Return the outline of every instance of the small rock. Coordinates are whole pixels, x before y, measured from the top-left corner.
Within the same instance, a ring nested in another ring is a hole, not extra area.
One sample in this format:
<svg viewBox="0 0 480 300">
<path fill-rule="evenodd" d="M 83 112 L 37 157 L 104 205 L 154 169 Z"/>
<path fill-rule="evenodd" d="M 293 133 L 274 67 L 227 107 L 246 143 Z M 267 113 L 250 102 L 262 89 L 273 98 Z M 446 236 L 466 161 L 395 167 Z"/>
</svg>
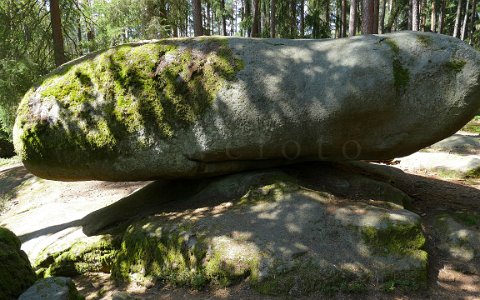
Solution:
<svg viewBox="0 0 480 300">
<path fill-rule="evenodd" d="M 20 300 L 75 300 L 84 299 L 84 297 L 78 293 L 74 283 L 70 278 L 64 277 L 52 277 L 39 280 L 18 298 Z"/>
</svg>

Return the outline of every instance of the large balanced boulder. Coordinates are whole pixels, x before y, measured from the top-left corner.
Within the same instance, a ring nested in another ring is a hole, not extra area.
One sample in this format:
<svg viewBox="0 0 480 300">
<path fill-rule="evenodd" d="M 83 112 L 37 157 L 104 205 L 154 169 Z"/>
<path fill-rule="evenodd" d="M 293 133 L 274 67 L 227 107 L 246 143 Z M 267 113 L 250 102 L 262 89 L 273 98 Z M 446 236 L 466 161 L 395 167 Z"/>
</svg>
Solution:
<svg viewBox="0 0 480 300">
<path fill-rule="evenodd" d="M 6 228 L 0 227 L 0 299 L 15 299 L 35 282 L 36 276 L 26 254 L 21 249 L 21 242 L 15 234 Z"/>
<path fill-rule="evenodd" d="M 306 160 L 389 159 L 410 154 L 452 134 L 474 116 L 480 106 L 480 54 L 463 42 L 447 36 L 424 33 L 403 32 L 389 35 L 373 35 L 337 40 L 300 40 L 221 38 L 175 39 L 124 45 L 102 52 L 92 54 L 61 67 L 27 93 L 20 105 L 14 131 L 15 146 L 25 165 L 32 173 L 45 178 L 63 180 L 137 180 L 210 176 Z"/>
</svg>

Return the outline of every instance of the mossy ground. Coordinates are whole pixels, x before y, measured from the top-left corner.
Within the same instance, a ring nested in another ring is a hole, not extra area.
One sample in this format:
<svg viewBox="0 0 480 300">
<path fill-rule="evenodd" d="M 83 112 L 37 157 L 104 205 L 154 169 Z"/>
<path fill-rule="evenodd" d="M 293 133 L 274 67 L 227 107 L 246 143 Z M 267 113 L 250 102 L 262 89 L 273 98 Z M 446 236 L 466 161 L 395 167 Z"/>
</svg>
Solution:
<svg viewBox="0 0 480 300">
<path fill-rule="evenodd" d="M 480 134 L 480 116 L 475 116 L 472 120 L 463 127 L 462 130 L 465 131 L 473 133 Z"/>
<path fill-rule="evenodd" d="M 149 137 L 170 138 L 181 128 L 190 125 L 196 121 L 215 98 L 218 91 L 227 81 L 234 81 L 239 70 L 243 68 L 242 62 L 234 57 L 226 41 L 221 39 L 206 39 L 201 41 L 189 40 L 167 40 L 154 43 L 125 45 L 108 50 L 93 57 L 59 70 L 44 80 L 40 87 L 27 93 L 19 107 L 17 125 L 23 132 L 16 142 L 17 150 L 25 161 L 51 160 L 58 161 L 57 153 L 70 153 L 81 152 L 81 155 L 68 155 L 78 160 L 62 159 L 65 163 L 78 164 L 95 159 L 112 159 L 121 151 L 121 141 L 132 140 L 141 148 L 149 142 Z M 33 107 L 51 110 L 49 118 L 43 119 L 37 114 L 32 114 Z"/>
</svg>

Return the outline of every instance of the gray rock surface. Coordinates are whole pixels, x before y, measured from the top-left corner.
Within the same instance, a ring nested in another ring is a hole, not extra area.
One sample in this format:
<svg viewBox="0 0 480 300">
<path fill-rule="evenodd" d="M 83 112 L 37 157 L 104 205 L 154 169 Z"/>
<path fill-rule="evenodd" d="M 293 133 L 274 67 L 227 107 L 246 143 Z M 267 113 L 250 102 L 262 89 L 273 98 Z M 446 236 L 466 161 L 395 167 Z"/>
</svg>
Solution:
<svg viewBox="0 0 480 300">
<path fill-rule="evenodd" d="M 439 248 L 447 253 L 448 256 L 454 258 L 455 263 L 453 267 L 458 270 L 475 274 L 480 274 L 480 213 L 471 211 L 466 212 L 444 213 L 436 215 L 437 231 L 442 232 L 437 236 L 441 237 L 438 244 Z"/>
<path fill-rule="evenodd" d="M 137 75 L 139 69 L 127 69 L 131 72 L 118 73 L 125 91 L 119 94 L 103 87 L 116 84 L 99 78 L 107 72 L 89 76 L 85 64 L 92 63 L 102 67 L 100 59 L 106 55 L 115 58 L 115 50 L 90 56 L 65 66 L 39 87 L 29 92 L 22 102 L 14 131 L 16 148 L 28 169 L 40 177 L 62 180 L 77 180 L 94 179 L 118 181 L 211 176 L 305 160 L 386 159 L 407 155 L 453 134 L 475 115 L 480 105 L 480 53 L 457 39 L 437 34 L 401 32 L 387 35 L 372 35 L 336 40 L 300 40 L 227 38 L 160 41 L 156 43 L 174 45 L 176 50 L 162 52 L 150 76 Z M 170 104 L 150 102 L 149 93 L 135 91 L 134 87 L 144 89 L 148 86 L 128 78 L 130 73 L 146 81 L 172 66 L 176 68 L 172 78 L 158 77 L 162 83 L 158 97 L 172 100 Z M 85 99 L 79 97 L 77 91 L 62 86 L 62 71 L 64 76 L 77 76 Z M 198 79 L 202 88 L 193 93 L 187 82 Z M 179 65 L 186 52 L 193 61 L 187 66 Z M 132 50 L 124 57 L 142 58 Z M 169 86 L 177 97 L 168 98 Z M 209 76 L 219 83 L 211 86 Z M 204 61 L 204 67 L 196 65 L 196 61 Z M 136 47 L 152 47 L 147 43 Z M 145 65 L 151 62 L 146 55 Z"/>
<path fill-rule="evenodd" d="M 70 278 L 64 277 L 50 277 L 39 280 L 18 298 L 20 300 L 80 300 L 85 298 L 79 294 L 73 282 Z"/>
</svg>

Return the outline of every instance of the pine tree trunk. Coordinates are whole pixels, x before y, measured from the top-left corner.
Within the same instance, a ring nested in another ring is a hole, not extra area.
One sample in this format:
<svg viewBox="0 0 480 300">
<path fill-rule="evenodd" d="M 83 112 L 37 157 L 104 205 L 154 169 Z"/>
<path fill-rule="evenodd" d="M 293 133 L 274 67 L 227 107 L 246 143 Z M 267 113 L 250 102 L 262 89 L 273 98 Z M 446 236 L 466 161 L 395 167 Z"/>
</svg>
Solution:
<svg viewBox="0 0 480 300">
<path fill-rule="evenodd" d="M 271 0 L 271 8 L 270 27 L 270 36 L 273 38 L 277 37 L 276 36 L 276 0 Z"/>
<path fill-rule="evenodd" d="M 432 0 L 432 4 L 431 21 L 431 26 L 430 28 L 431 32 L 436 32 L 437 28 L 436 21 L 436 0 Z"/>
<path fill-rule="evenodd" d="M 80 16 L 77 20 L 77 30 L 78 48 L 78 53 L 80 56 L 83 55 L 82 40 L 82 31 L 81 20 Z"/>
<path fill-rule="evenodd" d="M 466 0 L 465 13 L 462 30 L 461 33 L 461 40 L 465 40 L 466 39 L 467 29 L 468 20 L 469 14 L 469 0 Z"/>
<path fill-rule="evenodd" d="M 379 0 L 374 0 L 374 29 L 373 33 L 378 33 L 379 25 Z"/>
<path fill-rule="evenodd" d="M 250 19 L 251 15 L 251 0 L 244 0 L 244 19 Z M 251 37 L 252 35 L 252 27 L 250 26 L 246 28 L 247 32 L 247 37 Z"/>
<path fill-rule="evenodd" d="M 52 28 L 53 46 L 54 52 L 55 66 L 59 66 L 66 62 L 64 50 L 63 34 L 62 30 L 61 15 L 59 5 L 59 0 L 50 0 L 50 13 Z"/>
<path fill-rule="evenodd" d="M 362 34 L 373 34 L 374 32 L 374 0 L 364 0 L 363 3 L 362 24 Z"/>
<path fill-rule="evenodd" d="M 259 37 L 259 23 L 260 19 L 259 0 L 253 0 L 253 19 L 251 36 L 254 37 Z"/>
<path fill-rule="evenodd" d="M 211 24 L 212 20 L 211 15 L 211 9 L 210 2 L 207 1 L 206 10 L 206 23 L 204 33 L 205 35 L 210 36 L 211 34 Z"/>
<path fill-rule="evenodd" d="M 345 37 L 347 36 L 347 12 L 346 14 L 347 6 L 347 1 L 345 0 L 341 0 L 341 30 L 340 37 L 344 38 Z"/>
<path fill-rule="evenodd" d="M 331 37 L 330 20 L 330 0 L 325 0 L 325 32 L 327 33 L 327 37 L 329 38 Z"/>
<path fill-rule="evenodd" d="M 305 32 L 305 13 L 304 9 L 305 5 L 305 0 L 301 0 L 300 5 L 300 37 L 303 38 L 304 38 Z M 345 1 L 347 0 L 343 0 Z"/>
<path fill-rule="evenodd" d="M 457 37 L 458 39 L 460 32 L 460 25 L 462 6 L 462 0 L 458 0 L 457 10 L 456 15 L 455 24 L 454 28 L 453 37 Z"/>
<path fill-rule="evenodd" d="M 427 4 L 427 0 L 421 0 L 419 7 L 420 25 L 419 24 L 421 32 L 425 32 L 426 30 L 426 14 L 422 12 L 424 11 Z"/>
<path fill-rule="evenodd" d="M 225 0 L 221 0 L 220 3 L 221 14 L 222 26 L 222 35 L 227 36 L 226 22 L 225 9 Z"/>
<path fill-rule="evenodd" d="M 384 32 L 385 34 L 385 24 L 386 6 L 387 0 L 382 0 L 382 8 L 380 16 L 379 32 L 383 34 Z"/>
<path fill-rule="evenodd" d="M 356 0 L 351 0 L 350 10 L 349 29 L 349 36 L 355 36 L 356 34 L 356 21 L 357 17 L 356 10 L 357 5 Z"/>
<path fill-rule="evenodd" d="M 194 35 L 197 36 L 202 36 L 203 34 L 202 15 L 201 4 L 201 0 L 193 0 L 193 15 L 194 31 Z"/>
<path fill-rule="evenodd" d="M 412 0 L 412 14 L 411 12 L 412 18 L 412 31 L 419 31 L 419 1 L 417 0 Z"/>
<path fill-rule="evenodd" d="M 445 14 L 446 8 L 446 0 L 441 0 L 441 9 L 439 17 L 439 26 L 438 33 L 444 33 L 445 20 L 446 12 Z"/>
<path fill-rule="evenodd" d="M 472 11 L 470 23 L 470 45 L 472 45 L 473 47 L 474 42 L 474 38 L 473 34 L 475 30 L 475 25 L 476 17 L 477 11 L 476 13 L 477 1 L 475 0 L 473 0 L 472 7 Z"/>
</svg>

